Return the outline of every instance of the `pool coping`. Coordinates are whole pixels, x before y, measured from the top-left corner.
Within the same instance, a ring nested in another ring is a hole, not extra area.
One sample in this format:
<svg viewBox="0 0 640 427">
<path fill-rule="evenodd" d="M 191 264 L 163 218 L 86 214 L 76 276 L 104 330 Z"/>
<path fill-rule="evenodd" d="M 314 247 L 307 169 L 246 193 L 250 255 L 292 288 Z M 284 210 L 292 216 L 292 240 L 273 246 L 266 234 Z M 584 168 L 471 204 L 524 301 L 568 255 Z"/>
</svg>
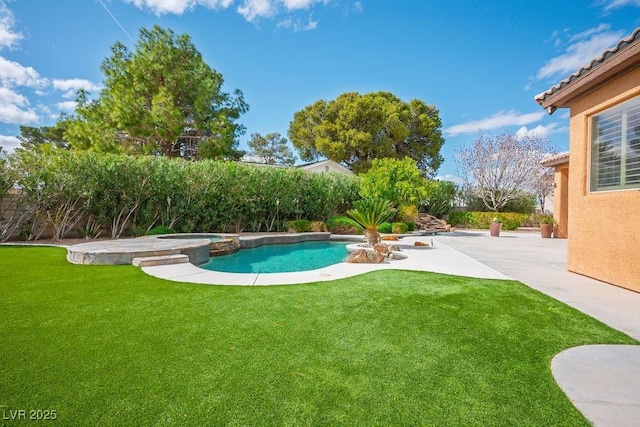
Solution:
<svg viewBox="0 0 640 427">
<path fill-rule="evenodd" d="M 191 264 L 199 265 L 208 262 L 210 255 L 211 247 L 219 242 L 211 242 L 210 238 L 214 237 L 235 242 L 242 248 L 253 248 L 268 244 L 287 244 L 308 241 L 330 240 L 331 233 L 325 232 L 312 232 L 310 233 L 288 233 L 252 235 L 243 235 L 224 233 L 177 233 L 148 236 L 143 236 L 131 239 L 121 239 L 106 241 L 94 241 L 77 244 L 67 247 L 67 259 L 70 263 L 90 265 L 121 265 L 132 264 L 135 259 L 154 257 L 168 257 L 176 255 L 187 255 Z"/>
</svg>

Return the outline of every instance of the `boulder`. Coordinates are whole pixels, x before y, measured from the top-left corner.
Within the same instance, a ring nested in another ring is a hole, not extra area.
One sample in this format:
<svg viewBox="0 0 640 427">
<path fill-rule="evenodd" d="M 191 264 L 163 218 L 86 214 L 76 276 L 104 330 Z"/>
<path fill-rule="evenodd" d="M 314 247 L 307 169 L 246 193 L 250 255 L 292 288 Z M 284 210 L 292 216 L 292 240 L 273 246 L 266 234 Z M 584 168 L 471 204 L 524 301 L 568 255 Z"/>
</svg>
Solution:
<svg viewBox="0 0 640 427">
<path fill-rule="evenodd" d="M 418 241 L 417 240 L 414 244 L 414 246 L 418 246 L 427 247 L 429 246 L 429 244 L 424 242 Z"/>
<path fill-rule="evenodd" d="M 347 262 L 350 263 L 371 263 L 373 264 L 380 263 L 384 260 L 384 256 L 378 252 L 374 250 L 372 251 L 368 251 L 364 249 L 360 249 L 351 253 L 350 252 Z"/>
<path fill-rule="evenodd" d="M 378 252 L 384 256 L 388 256 L 391 252 L 390 247 L 383 243 L 378 243 L 373 246 L 373 249 Z"/>
<path fill-rule="evenodd" d="M 380 239 L 383 241 L 397 241 L 400 239 L 395 235 L 386 235 L 388 236 L 384 236 Z"/>
</svg>

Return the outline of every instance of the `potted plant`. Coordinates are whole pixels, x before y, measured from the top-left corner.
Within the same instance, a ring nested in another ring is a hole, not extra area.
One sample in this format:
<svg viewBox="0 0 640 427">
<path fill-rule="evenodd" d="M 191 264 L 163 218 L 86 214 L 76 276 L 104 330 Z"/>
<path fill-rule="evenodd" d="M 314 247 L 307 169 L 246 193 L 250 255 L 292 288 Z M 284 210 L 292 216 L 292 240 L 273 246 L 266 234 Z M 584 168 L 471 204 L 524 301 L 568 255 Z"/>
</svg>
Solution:
<svg viewBox="0 0 640 427">
<path fill-rule="evenodd" d="M 494 217 L 490 225 L 490 235 L 494 237 L 499 237 L 502 223 L 502 220 L 498 217 Z"/>
<path fill-rule="evenodd" d="M 548 214 L 544 214 L 539 217 L 539 224 L 542 238 L 551 238 L 554 228 L 555 220 L 553 216 Z"/>
</svg>

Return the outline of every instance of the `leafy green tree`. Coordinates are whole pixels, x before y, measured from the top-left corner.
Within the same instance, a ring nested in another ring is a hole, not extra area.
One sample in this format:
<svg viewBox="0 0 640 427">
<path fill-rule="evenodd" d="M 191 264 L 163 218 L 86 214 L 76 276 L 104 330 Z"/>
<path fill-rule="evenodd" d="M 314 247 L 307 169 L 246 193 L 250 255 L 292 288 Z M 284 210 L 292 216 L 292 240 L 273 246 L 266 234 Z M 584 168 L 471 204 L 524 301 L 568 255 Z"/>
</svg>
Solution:
<svg viewBox="0 0 640 427">
<path fill-rule="evenodd" d="M 444 140 L 441 133 L 441 122 L 438 110 L 433 106 L 426 105 L 423 101 L 414 99 L 406 103 L 387 91 L 364 94 L 349 92 L 341 95 L 331 101 L 320 100 L 295 113 L 288 132 L 288 137 L 298 151 L 302 160 L 311 161 L 323 156 L 337 162 L 344 163 L 356 173 L 367 172 L 373 159 L 411 157 L 425 175 L 431 175 L 438 169 L 442 161 L 440 150 Z"/>
<path fill-rule="evenodd" d="M 105 75 L 104 87 L 96 100 L 90 100 L 86 92 L 79 90 L 76 116 L 69 123 L 65 136 L 75 148 L 109 152 L 121 152 L 135 154 L 162 154 L 168 156 L 194 158 L 198 157 L 237 158 L 244 154 L 236 150 L 238 137 L 245 129 L 235 121 L 249 109 L 240 91 L 236 90 L 233 95 L 222 91 L 223 79 L 222 75 L 208 66 L 187 35 L 177 35 L 156 25 L 150 30 L 142 29 L 134 52 L 118 42 L 113 45 L 111 56 L 104 60 L 101 68 Z"/>
<path fill-rule="evenodd" d="M 258 133 L 253 133 L 249 142 L 248 145 L 251 150 L 248 155 L 259 159 L 261 163 L 268 164 L 293 165 L 295 162 L 295 157 L 292 151 L 287 145 L 287 139 L 282 137 L 279 133 L 270 133 L 265 136 L 263 136 Z"/>
<path fill-rule="evenodd" d="M 19 149 L 32 150 L 40 147 L 46 144 L 54 146 L 55 148 L 66 149 L 70 148 L 70 145 L 64 136 L 67 126 L 67 117 L 63 116 L 59 122 L 54 126 L 33 127 L 29 126 L 20 126 L 20 136 L 17 137 L 20 141 L 20 145 Z"/>
<path fill-rule="evenodd" d="M 379 198 L 389 200 L 396 206 L 402 206 L 417 205 L 421 203 L 425 200 L 427 193 L 427 180 L 423 177 L 414 160 L 408 157 L 403 159 L 390 158 L 378 159 L 374 159 L 368 172 L 361 176 L 360 189 L 360 195 L 364 198 Z"/>
<path fill-rule="evenodd" d="M 388 220 L 395 215 L 396 209 L 392 208 L 392 204 L 387 200 L 376 198 L 366 198 L 353 202 L 354 208 L 347 211 L 347 215 L 353 219 L 365 229 L 365 235 L 364 240 L 372 247 L 380 241 L 380 236 L 377 228 L 384 222 Z"/>
<path fill-rule="evenodd" d="M 434 216 L 438 218 L 442 218 L 450 214 L 453 209 L 456 196 L 458 191 L 455 184 L 449 181 L 439 181 L 433 180 L 426 183 L 427 194 L 425 203 L 419 208 L 424 212 Z"/>
</svg>

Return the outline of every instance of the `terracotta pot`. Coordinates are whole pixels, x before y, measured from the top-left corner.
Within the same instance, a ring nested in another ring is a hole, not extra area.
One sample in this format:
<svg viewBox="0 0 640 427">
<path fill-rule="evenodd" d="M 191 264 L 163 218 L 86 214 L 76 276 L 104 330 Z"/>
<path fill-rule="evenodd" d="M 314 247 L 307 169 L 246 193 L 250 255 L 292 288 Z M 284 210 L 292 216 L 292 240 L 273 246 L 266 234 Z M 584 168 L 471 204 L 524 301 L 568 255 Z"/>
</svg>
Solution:
<svg viewBox="0 0 640 427">
<path fill-rule="evenodd" d="M 542 238 L 551 238 L 553 231 L 554 227 L 553 224 L 543 224 L 545 223 L 541 224 L 540 225 L 541 234 Z"/>
<path fill-rule="evenodd" d="M 494 237 L 499 237 L 502 223 L 492 222 L 490 225 L 490 235 Z"/>
</svg>

